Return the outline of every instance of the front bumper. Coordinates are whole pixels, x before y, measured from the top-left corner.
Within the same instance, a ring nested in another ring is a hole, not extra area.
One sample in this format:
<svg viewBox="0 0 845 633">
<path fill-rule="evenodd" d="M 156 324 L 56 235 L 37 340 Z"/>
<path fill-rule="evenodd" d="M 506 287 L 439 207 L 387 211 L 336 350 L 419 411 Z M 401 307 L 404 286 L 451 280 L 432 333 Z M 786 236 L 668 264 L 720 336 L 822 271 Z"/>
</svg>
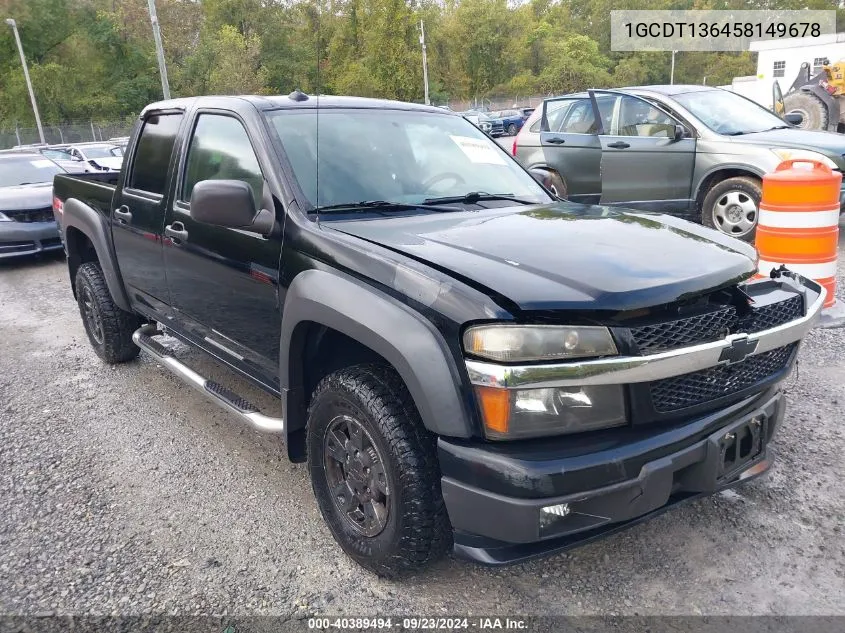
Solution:
<svg viewBox="0 0 845 633">
<path fill-rule="evenodd" d="M 476 386 L 512 390 L 597 385 L 623 385 L 631 387 L 714 368 L 735 367 L 727 373 L 736 378 L 744 360 L 767 352 L 789 350 L 789 357 L 745 382 L 725 383 L 725 395 L 711 398 L 703 405 L 681 407 L 664 421 L 635 422 L 632 417 L 626 427 L 514 442 L 486 442 L 439 439 L 442 492 L 455 533 L 455 554 L 487 564 L 505 564 L 565 549 L 631 525 L 676 504 L 727 487 L 766 471 L 770 465 L 768 443 L 783 418 L 783 399 L 776 387 L 792 366 L 797 345 L 818 319 L 826 296 L 822 286 L 789 272 L 779 271 L 775 278 L 758 281 L 745 289 L 754 297 L 801 294 L 805 313 L 800 317 L 760 330 L 730 334 L 721 339 L 646 355 L 625 355 L 589 360 L 528 365 L 505 365 L 466 359 L 469 381 Z M 728 447 L 729 437 L 742 450 Z"/>
<path fill-rule="evenodd" d="M 631 526 L 683 502 L 724 489 L 769 470 L 772 458 L 768 445 L 784 416 L 784 397 L 774 388 L 722 410 L 678 426 L 653 430 L 638 428 L 594 433 L 588 438 L 572 437 L 525 444 L 486 444 L 440 439 L 438 445 L 443 496 L 454 531 L 454 551 L 457 556 L 487 565 L 505 565 L 569 549 Z M 733 442 L 749 441 L 744 459 L 726 463 L 726 440 L 733 434 Z M 543 507 L 568 503 L 569 515 L 555 519 L 551 527 L 542 527 Z M 755 437 L 741 435 L 745 429 L 757 429 Z"/>
<path fill-rule="evenodd" d="M 59 235 L 58 225 L 55 221 L 26 223 L 22 222 L 0 222 L 0 259 L 11 257 L 36 254 L 42 252 L 62 249 L 62 245 Z"/>
</svg>

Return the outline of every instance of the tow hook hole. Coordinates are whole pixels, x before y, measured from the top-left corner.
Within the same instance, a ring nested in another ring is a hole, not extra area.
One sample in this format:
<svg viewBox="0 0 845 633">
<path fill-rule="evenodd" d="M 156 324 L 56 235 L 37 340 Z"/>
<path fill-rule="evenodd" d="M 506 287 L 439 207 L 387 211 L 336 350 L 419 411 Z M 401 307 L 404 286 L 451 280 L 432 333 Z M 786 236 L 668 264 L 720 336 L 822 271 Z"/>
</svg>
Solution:
<svg viewBox="0 0 845 633">
<path fill-rule="evenodd" d="M 739 454 L 740 459 L 744 459 L 750 457 L 753 447 L 753 436 L 749 429 L 745 428 L 740 441 Z"/>
</svg>

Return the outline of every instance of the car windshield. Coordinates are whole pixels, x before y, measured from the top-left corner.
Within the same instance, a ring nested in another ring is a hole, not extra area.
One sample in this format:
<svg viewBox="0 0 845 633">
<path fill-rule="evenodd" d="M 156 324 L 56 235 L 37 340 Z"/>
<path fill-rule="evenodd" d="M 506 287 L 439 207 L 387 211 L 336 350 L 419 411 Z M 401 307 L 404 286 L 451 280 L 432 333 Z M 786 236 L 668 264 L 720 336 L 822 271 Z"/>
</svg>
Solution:
<svg viewBox="0 0 845 633">
<path fill-rule="evenodd" d="M 688 110 L 710 129 L 720 134 L 729 135 L 740 135 L 769 130 L 786 125 L 784 121 L 765 108 L 735 93 L 724 90 L 712 90 L 691 92 L 674 95 L 674 99 Z"/>
<path fill-rule="evenodd" d="M 63 172 L 54 162 L 46 158 L 24 157 L 3 158 L 0 162 L 0 187 L 6 187 L 26 184 L 45 183 L 52 182 L 54 175 Z"/>
<path fill-rule="evenodd" d="M 110 158 L 116 156 L 112 151 L 116 148 L 112 146 L 88 146 L 80 148 L 82 152 L 88 159 L 105 158 Z"/>
<path fill-rule="evenodd" d="M 551 200 L 539 184 L 486 135 L 460 116 L 436 113 L 382 109 L 322 109 L 324 110 L 272 111 L 266 115 L 279 137 L 303 192 L 313 206 L 320 207 L 374 201 L 419 204 L 431 198 L 462 196 L 469 193 L 504 194 L 530 202 L 547 202 Z M 499 201 L 498 206 L 509 202 Z"/>
</svg>

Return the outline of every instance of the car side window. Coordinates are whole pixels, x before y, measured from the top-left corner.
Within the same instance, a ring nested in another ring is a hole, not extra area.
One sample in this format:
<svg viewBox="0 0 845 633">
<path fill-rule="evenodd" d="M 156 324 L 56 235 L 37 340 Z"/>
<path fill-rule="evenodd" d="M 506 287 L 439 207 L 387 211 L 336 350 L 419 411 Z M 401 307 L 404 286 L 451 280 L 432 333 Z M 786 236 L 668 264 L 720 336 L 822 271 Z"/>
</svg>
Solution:
<svg viewBox="0 0 845 633">
<path fill-rule="evenodd" d="M 586 134 L 593 134 L 597 133 L 597 127 L 592 102 L 588 97 L 584 99 L 580 99 L 570 108 L 561 122 L 560 126 L 557 131 L 563 133 Z"/>
<path fill-rule="evenodd" d="M 619 111 L 616 135 L 634 137 L 654 137 L 673 138 L 676 121 L 671 117 L 646 101 L 632 96 L 622 96 Z"/>
<path fill-rule="evenodd" d="M 561 121 L 575 101 L 572 99 L 558 99 L 546 102 L 545 106 L 548 123 L 548 130 L 553 131 L 557 131 Z M 529 130 L 534 133 L 538 133 L 542 131 L 542 115 L 532 123 Z"/>
<path fill-rule="evenodd" d="M 230 116 L 205 113 L 199 116 L 191 139 L 186 162 L 180 199 L 188 203 L 195 184 L 200 181 L 218 179 L 243 181 L 252 187 L 256 208 L 260 207 L 263 195 L 264 178 L 247 132 L 239 120 Z"/>
<path fill-rule="evenodd" d="M 160 195 L 165 193 L 169 171 L 169 165 L 172 152 L 183 115 L 179 113 L 152 115 L 144 121 L 136 147 L 131 169 L 126 187 Z"/>
</svg>

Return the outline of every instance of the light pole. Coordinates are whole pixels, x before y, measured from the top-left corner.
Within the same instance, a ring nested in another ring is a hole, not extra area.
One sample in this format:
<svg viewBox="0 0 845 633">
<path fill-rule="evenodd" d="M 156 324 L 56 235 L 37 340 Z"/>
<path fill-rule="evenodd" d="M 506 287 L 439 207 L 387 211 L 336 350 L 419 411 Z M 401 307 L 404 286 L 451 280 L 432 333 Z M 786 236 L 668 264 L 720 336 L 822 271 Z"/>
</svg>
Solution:
<svg viewBox="0 0 845 633">
<path fill-rule="evenodd" d="M 420 42 L 422 49 L 422 56 L 424 79 L 424 96 L 426 105 L 430 105 L 428 76 L 427 61 L 427 57 L 425 39 L 424 24 L 422 20 L 420 22 Z"/>
<path fill-rule="evenodd" d="M 13 30 L 22 65 L 27 86 L 39 134 L 40 142 L 44 145 L 45 139 L 36 100 L 28 71 L 28 69 L 22 45 L 17 28 L 15 19 L 6 19 L 5 21 Z"/>
<path fill-rule="evenodd" d="M 157 56 L 161 79 L 164 100 L 170 99 L 169 85 L 166 68 L 159 23 L 156 12 L 155 4 L 155 0 L 148 0 L 148 4 L 150 16 L 156 48 Z"/>
<path fill-rule="evenodd" d="M 670 84 L 674 84 L 675 57 L 676 51 L 677 50 L 672 50 L 671 63 L 670 80 Z"/>
</svg>

